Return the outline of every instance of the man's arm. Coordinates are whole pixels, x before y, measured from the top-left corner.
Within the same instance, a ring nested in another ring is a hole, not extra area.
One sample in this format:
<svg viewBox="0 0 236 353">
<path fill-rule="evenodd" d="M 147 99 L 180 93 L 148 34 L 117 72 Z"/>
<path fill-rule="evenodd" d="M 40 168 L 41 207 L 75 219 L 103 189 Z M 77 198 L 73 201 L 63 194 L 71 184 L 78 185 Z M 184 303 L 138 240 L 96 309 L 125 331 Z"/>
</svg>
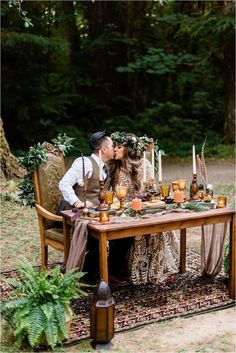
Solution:
<svg viewBox="0 0 236 353">
<path fill-rule="evenodd" d="M 83 207 L 84 203 L 77 197 L 73 188 L 74 185 L 78 183 L 78 184 L 82 186 L 83 184 L 83 174 L 82 157 L 78 157 L 73 163 L 71 167 L 66 173 L 59 183 L 59 188 L 63 196 L 64 200 L 66 200 L 71 205 L 77 207 Z M 85 174 L 87 174 L 89 179 L 91 176 L 93 171 L 92 168 L 92 164 L 90 160 L 88 158 L 84 157 L 85 167 Z M 88 201 L 86 203 L 87 208 L 88 207 L 92 207 L 92 203 Z"/>
</svg>

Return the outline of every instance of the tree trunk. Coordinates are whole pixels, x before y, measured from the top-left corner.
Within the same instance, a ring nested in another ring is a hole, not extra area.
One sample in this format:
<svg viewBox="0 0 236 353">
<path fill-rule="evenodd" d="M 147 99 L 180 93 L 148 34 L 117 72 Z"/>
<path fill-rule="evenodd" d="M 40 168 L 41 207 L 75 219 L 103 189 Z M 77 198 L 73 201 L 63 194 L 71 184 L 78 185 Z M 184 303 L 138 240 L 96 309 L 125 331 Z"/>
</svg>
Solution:
<svg viewBox="0 0 236 353">
<path fill-rule="evenodd" d="M 16 157 L 11 153 L 4 131 L 3 126 L 3 122 L 1 118 L 0 119 L 0 137 L 1 141 L 0 152 L 0 158 L 1 166 L 0 177 L 3 178 L 10 179 L 15 177 L 19 178 L 24 176 L 25 174 L 25 170 L 21 167 L 17 161 Z"/>
</svg>

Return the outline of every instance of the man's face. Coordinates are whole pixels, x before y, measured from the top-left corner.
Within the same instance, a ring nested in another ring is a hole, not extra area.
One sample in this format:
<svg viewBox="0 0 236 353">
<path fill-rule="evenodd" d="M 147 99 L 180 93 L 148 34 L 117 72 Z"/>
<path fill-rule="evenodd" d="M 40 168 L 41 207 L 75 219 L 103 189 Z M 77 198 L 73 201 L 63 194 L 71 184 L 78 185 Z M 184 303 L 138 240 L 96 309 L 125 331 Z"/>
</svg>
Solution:
<svg viewBox="0 0 236 353">
<path fill-rule="evenodd" d="M 103 151 L 103 161 L 105 162 L 109 160 L 114 159 L 114 150 L 113 143 L 110 137 L 109 136 L 106 140 L 106 143 L 104 144 Z"/>
</svg>

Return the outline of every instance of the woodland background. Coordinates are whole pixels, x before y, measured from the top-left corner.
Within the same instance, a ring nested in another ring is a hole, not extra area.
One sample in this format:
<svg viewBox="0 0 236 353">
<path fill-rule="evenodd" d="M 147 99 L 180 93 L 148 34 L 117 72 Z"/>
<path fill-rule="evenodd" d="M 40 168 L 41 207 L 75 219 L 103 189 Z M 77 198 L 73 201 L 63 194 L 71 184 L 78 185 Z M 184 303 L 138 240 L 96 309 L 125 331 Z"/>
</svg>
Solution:
<svg viewBox="0 0 236 353">
<path fill-rule="evenodd" d="M 78 155 L 78 149 L 87 154 L 87 138 L 95 131 L 105 129 L 110 133 L 117 130 L 134 132 L 139 135 L 145 134 L 158 140 L 160 146 L 168 155 L 183 156 L 191 155 L 191 146 L 193 142 L 200 147 L 207 135 L 208 154 L 217 154 L 233 146 L 235 139 L 235 52 L 234 33 L 235 9 L 233 1 L 168 1 L 1 1 L 2 99 L 2 116 L 6 137 L 13 152 L 17 155 L 39 141 L 49 140 L 61 132 L 76 138 L 74 153 Z"/>
</svg>

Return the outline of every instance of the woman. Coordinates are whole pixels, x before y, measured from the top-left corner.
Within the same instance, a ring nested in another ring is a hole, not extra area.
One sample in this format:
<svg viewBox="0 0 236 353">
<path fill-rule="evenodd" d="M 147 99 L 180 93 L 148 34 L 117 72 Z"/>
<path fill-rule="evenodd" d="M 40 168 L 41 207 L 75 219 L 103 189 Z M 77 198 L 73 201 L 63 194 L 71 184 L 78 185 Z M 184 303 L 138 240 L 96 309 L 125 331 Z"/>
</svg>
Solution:
<svg viewBox="0 0 236 353">
<path fill-rule="evenodd" d="M 179 254 L 179 240 L 174 232 L 170 231 L 161 233 L 141 236 L 133 238 L 128 257 L 128 267 L 129 277 L 132 284 L 158 283 L 161 282 L 171 274 L 178 272 Z M 109 162 L 109 166 L 111 181 L 111 185 L 114 191 L 117 185 L 125 185 L 129 186 L 129 196 L 133 198 L 134 196 L 143 191 L 142 178 L 142 158 L 145 147 L 141 139 L 130 133 L 124 133 L 116 132 L 111 135 L 114 145 L 115 160 Z M 149 161 L 146 161 L 146 170 L 147 182 L 150 181 L 151 165 Z"/>
</svg>

